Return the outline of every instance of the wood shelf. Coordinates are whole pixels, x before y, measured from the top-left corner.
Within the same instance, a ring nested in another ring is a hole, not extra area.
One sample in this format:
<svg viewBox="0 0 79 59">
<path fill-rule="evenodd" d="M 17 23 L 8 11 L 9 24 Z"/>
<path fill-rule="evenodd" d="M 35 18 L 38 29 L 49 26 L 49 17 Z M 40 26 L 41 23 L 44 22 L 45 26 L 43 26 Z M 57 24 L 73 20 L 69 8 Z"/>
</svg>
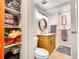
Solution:
<svg viewBox="0 0 79 59">
<path fill-rule="evenodd" d="M 21 13 L 20 12 L 7 7 L 5 7 L 5 10 L 15 16 L 21 15 Z"/>
<path fill-rule="evenodd" d="M 4 47 L 4 48 L 8 48 L 13 46 L 20 45 L 22 43 L 20 42 L 18 43 L 9 45 Z"/>
</svg>

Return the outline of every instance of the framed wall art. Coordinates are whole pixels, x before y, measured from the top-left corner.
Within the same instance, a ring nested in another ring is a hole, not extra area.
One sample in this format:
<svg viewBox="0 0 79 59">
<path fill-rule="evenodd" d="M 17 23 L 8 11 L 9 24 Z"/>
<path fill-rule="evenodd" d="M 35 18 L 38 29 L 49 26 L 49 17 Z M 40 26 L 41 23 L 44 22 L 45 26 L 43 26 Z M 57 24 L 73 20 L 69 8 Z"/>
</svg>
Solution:
<svg viewBox="0 0 79 59">
<path fill-rule="evenodd" d="M 61 20 L 62 20 L 61 24 L 64 25 L 68 24 L 67 23 L 67 17 L 68 16 L 65 15 L 61 16 Z"/>
</svg>

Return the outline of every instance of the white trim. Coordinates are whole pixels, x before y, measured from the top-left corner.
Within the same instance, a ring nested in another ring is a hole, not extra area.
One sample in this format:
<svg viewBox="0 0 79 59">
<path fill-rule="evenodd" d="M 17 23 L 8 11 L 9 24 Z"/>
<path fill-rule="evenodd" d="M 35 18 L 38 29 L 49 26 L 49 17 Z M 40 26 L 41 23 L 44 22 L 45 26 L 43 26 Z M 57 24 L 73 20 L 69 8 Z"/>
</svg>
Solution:
<svg viewBox="0 0 79 59">
<path fill-rule="evenodd" d="M 21 9 L 22 17 L 21 21 L 22 23 L 22 40 L 23 38 L 22 42 L 22 46 L 21 50 L 20 59 L 33 59 L 34 57 L 33 51 L 34 53 L 33 49 L 33 45 L 32 47 L 33 43 L 33 36 L 35 31 L 34 30 L 34 26 L 33 13 L 33 9 L 34 11 L 32 0 L 22 0 L 22 6 L 21 7 L 22 11 Z"/>
<path fill-rule="evenodd" d="M 71 25 L 72 31 L 76 31 L 77 31 L 78 26 L 77 28 L 78 25 L 77 20 L 78 22 L 77 15 L 78 17 L 77 12 L 77 8 L 75 8 L 76 6 L 75 5 L 77 4 L 77 0 L 71 0 Z M 74 58 L 72 59 L 76 59 L 78 57 L 77 54 L 77 48 L 78 44 L 78 40 L 77 36 L 78 38 L 77 32 L 72 33 L 74 32 L 72 32 L 71 35 L 72 42 L 71 45 L 72 43 L 72 48 L 71 53 L 72 51 L 71 56 Z M 75 30 L 73 30 L 73 29 L 74 29 Z"/>
</svg>

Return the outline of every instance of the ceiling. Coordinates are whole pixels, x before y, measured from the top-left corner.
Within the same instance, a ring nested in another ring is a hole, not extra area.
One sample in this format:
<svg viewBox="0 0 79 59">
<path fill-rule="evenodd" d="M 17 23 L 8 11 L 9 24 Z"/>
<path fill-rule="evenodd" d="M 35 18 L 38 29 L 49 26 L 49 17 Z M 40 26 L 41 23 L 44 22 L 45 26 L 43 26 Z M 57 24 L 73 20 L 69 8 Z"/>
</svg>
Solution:
<svg viewBox="0 0 79 59">
<path fill-rule="evenodd" d="M 68 6 L 66 6 L 67 7 L 69 6 L 67 5 L 67 4 L 70 3 L 70 0 L 34 0 L 34 3 L 37 7 L 38 8 L 44 11 L 46 11 L 47 14 L 51 13 L 51 10 L 54 10 L 63 6 L 65 7 L 65 6 L 66 5 Z"/>
</svg>

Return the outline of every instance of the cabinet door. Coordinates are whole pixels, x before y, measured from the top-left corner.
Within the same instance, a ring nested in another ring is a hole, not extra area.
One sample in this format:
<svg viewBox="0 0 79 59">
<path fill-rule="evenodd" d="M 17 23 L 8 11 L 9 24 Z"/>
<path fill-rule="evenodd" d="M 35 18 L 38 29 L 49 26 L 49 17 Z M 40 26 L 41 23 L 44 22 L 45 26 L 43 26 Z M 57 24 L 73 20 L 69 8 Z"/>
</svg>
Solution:
<svg viewBox="0 0 79 59">
<path fill-rule="evenodd" d="M 55 41 L 53 40 L 51 39 L 53 38 L 49 39 L 48 40 L 48 48 L 47 49 L 49 52 L 51 54 L 55 48 Z"/>
<path fill-rule="evenodd" d="M 0 59 L 4 59 L 4 0 L 0 0 Z"/>
</svg>

